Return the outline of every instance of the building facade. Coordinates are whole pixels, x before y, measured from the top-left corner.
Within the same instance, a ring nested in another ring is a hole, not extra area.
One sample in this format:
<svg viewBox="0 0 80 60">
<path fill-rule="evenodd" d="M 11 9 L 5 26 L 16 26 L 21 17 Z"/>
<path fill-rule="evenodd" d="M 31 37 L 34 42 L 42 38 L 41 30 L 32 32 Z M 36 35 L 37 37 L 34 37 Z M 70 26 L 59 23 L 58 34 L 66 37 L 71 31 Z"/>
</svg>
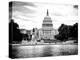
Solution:
<svg viewBox="0 0 80 60">
<path fill-rule="evenodd" d="M 53 28 L 53 24 L 50 16 L 49 17 L 49 13 L 47 9 L 47 13 L 46 18 L 45 16 L 42 24 L 42 28 L 40 29 L 39 30 L 39 39 L 42 40 L 55 40 L 54 35 L 58 34 L 58 30 L 57 30 Z"/>
</svg>

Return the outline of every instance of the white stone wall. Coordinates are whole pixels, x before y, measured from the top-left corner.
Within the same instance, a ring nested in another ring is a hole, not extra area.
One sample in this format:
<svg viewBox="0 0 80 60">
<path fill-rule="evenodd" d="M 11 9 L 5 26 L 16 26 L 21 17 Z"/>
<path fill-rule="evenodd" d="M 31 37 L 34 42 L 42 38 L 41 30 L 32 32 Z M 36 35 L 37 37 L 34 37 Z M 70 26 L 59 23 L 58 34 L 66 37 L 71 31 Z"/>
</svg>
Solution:
<svg viewBox="0 0 80 60">
<path fill-rule="evenodd" d="M 51 39 L 55 39 L 54 36 L 59 33 L 57 30 L 52 30 L 50 35 L 48 34 L 43 34 L 43 32 L 40 28 L 39 33 L 39 39 L 44 38 L 46 37 Z"/>
</svg>

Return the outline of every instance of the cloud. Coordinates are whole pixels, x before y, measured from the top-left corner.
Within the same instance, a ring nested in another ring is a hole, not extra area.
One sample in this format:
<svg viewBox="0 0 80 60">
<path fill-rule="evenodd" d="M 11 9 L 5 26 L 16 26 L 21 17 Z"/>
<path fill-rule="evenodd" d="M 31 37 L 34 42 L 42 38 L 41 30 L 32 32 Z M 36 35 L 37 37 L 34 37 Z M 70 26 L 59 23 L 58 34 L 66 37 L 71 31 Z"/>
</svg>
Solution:
<svg viewBox="0 0 80 60">
<path fill-rule="evenodd" d="M 31 13 L 36 12 L 24 6 L 36 7 L 34 6 L 37 6 L 30 2 L 23 2 L 17 1 L 13 1 L 12 6 L 12 12 L 19 11 L 20 12 L 27 13 Z"/>
<path fill-rule="evenodd" d="M 21 7 L 13 7 L 12 10 L 13 12 L 17 11 L 21 12 L 25 14 L 30 13 L 34 13 L 35 11 L 23 6 L 19 6 Z"/>
<path fill-rule="evenodd" d="M 21 15 L 21 17 L 17 15 L 18 16 L 13 16 L 13 20 L 14 18 L 19 19 L 25 21 L 32 21 L 30 19 L 22 17 Z"/>
<path fill-rule="evenodd" d="M 78 5 L 74 5 L 73 7 L 77 9 L 78 9 Z"/>
<path fill-rule="evenodd" d="M 24 5 L 31 6 L 35 7 L 37 5 L 35 5 L 31 2 L 26 2 L 14 1 L 9 2 L 12 3 L 12 6 L 18 6 L 16 7 L 22 6 L 26 6 Z"/>
<path fill-rule="evenodd" d="M 36 7 L 36 5 L 35 5 L 31 2 L 24 2 L 16 1 L 12 1 L 10 2 L 9 3 L 9 18 L 11 18 L 13 13 L 15 13 L 17 11 L 22 13 L 25 14 L 31 13 L 35 13 L 35 11 L 24 6 Z"/>
<path fill-rule="evenodd" d="M 37 6 L 30 2 L 24 2 L 16 1 L 12 1 L 10 2 L 9 3 L 9 11 L 22 10 L 28 10 L 26 9 L 30 10 L 29 9 L 24 7 L 25 6 L 29 6 L 33 7 Z"/>
<path fill-rule="evenodd" d="M 39 4 L 37 3 L 36 3 L 32 4 L 34 3 L 22 2 L 16 2 L 15 5 L 13 5 L 12 9 L 13 7 L 12 11 L 13 9 L 12 13 L 13 12 L 12 16 L 13 14 L 13 18 L 18 24 L 19 22 L 20 28 L 22 28 L 29 29 L 30 27 L 30 29 L 34 27 L 41 28 L 42 28 L 42 26 L 43 20 L 46 15 L 47 8 L 49 11 L 49 15 L 51 18 L 53 22 L 53 26 L 54 28 L 58 28 L 62 23 L 67 24 L 75 24 L 73 23 L 78 22 L 77 17 L 77 8 L 76 10 L 77 6 L 72 5 L 68 5 L 62 4 L 63 5 L 59 4 L 58 5 L 56 4 L 57 5 L 53 4 L 46 4 L 42 3 L 44 4 L 40 3 Z"/>
</svg>

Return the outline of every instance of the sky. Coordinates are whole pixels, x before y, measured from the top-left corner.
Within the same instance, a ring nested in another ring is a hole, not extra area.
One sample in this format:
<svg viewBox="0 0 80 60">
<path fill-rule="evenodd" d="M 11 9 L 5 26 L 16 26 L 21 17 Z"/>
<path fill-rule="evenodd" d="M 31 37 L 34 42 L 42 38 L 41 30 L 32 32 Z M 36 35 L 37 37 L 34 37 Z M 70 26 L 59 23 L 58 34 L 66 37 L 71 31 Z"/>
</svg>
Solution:
<svg viewBox="0 0 80 60">
<path fill-rule="evenodd" d="M 47 8 L 49 12 L 49 15 L 51 18 L 53 24 L 53 28 L 56 29 L 57 29 L 61 26 L 60 25 L 64 23 L 64 24 L 71 25 L 76 24 L 74 23 L 78 22 L 78 5 L 64 4 L 58 4 L 60 3 L 57 4 L 52 2 L 52 3 L 45 2 L 43 3 L 35 2 L 31 3 L 33 2 L 27 2 L 13 1 L 12 9 L 12 20 L 13 18 L 15 22 L 19 24 L 19 28 L 22 29 L 26 29 L 39 28 L 37 29 L 42 28 L 42 24 L 44 19 L 45 16 L 46 18 Z M 11 12 L 11 11 L 9 12 L 10 14 Z"/>
</svg>

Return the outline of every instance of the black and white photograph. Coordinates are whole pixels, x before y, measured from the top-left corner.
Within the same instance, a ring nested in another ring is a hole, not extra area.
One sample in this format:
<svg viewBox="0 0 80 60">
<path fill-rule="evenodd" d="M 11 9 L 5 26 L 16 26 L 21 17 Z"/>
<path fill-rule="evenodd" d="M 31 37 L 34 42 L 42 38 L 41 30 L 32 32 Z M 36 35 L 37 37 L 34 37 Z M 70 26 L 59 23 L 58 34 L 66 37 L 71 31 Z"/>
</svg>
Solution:
<svg viewBox="0 0 80 60">
<path fill-rule="evenodd" d="M 78 21 L 79 23 L 78 18 L 78 5 L 76 4 L 65 4 L 50 2 L 29 2 L 25 1 L 27 2 L 21 1 L 10 1 L 8 2 L 9 6 L 9 23 L 8 21 L 9 29 L 9 58 L 14 59 L 27 58 L 44 57 L 48 57 L 63 56 L 74 55 L 78 55 Z"/>
</svg>

